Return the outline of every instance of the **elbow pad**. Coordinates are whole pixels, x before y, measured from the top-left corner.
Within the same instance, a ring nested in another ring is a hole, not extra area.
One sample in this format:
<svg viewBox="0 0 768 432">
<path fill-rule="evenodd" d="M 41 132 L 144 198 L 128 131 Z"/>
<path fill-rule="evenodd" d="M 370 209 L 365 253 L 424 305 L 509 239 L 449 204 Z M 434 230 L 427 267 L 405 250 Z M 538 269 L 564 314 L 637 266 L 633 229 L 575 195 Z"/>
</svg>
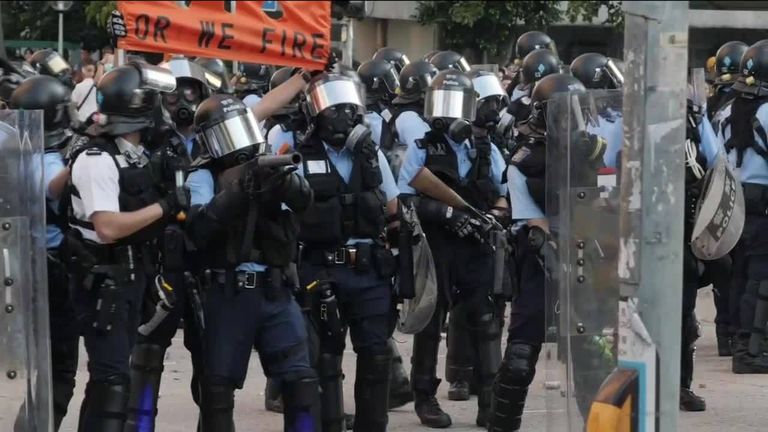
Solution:
<svg viewBox="0 0 768 432">
<path fill-rule="evenodd" d="M 450 215 L 448 210 L 449 206 L 437 200 L 428 197 L 420 196 L 416 205 L 417 213 L 421 221 L 429 223 L 444 223 L 449 219 Z"/>
<path fill-rule="evenodd" d="M 307 180 L 301 176 L 295 173 L 291 173 L 287 177 L 279 190 L 279 194 L 282 198 L 282 202 L 291 209 L 294 213 L 301 213 L 308 209 L 313 201 L 313 192 Z"/>
</svg>

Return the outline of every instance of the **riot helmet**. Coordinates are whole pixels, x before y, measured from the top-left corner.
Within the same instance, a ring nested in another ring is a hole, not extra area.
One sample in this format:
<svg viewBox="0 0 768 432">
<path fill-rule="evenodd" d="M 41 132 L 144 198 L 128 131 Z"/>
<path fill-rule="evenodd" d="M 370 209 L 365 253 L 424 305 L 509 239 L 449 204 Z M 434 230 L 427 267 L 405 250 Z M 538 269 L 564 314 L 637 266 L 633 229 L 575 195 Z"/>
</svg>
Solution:
<svg viewBox="0 0 768 432">
<path fill-rule="evenodd" d="M 262 64 L 250 63 L 240 63 L 239 72 L 235 84 L 235 92 L 241 99 L 245 96 L 251 94 L 256 94 L 261 96 L 268 91 L 271 77 L 275 69 L 271 66 Z"/>
<path fill-rule="evenodd" d="M 733 85 L 733 89 L 747 96 L 755 96 L 762 97 L 768 95 L 768 44 L 761 44 L 757 43 L 747 49 L 741 59 L 740 64 L 740 75 L 737 80 Z"/>
<path fill-rule="evenodd" d="M 382 47 L 375 52 L 372 58 L 374 60 L 383 60 L 393 64 L 398 74 L 402 72 L 402 71 L 407 65 L 411 63 L 407 55 L 396 49 L 388 47 Z"/>
<path fill-rule="evenodd" d="M 201 102 L 210 96 L 213 88 L 216 88 L 217 81 L 210 82 L 211 75 L 201 66 L 183 57 L 174 57 L 163 65 L 172 72 L 176 80 L 176 91 L 162 94 L 162 108 L 177 128 L 185 128 L 193 125 L 195 111 Z"/>
<path fill-rule="evenodd" d="M 434 50 L 429 52 L 422 57 L 422 59 L 427 61 L 429 62 L 434 55 L 440 52 L 439 50 Z"/>
<path fill-rule="evenodd" d="M 230 84 L 230 78 L 225 63 L 220 59 L 198 57 L 194 62 L 203 67 L 209 74 L 207 80 L 212 86 L 217 94 L 218 93 L 232 94 L 233 90 Z"/>
<path fill-rule="evenodd" d="M 38 74 L 51 76 L 59 79 L 62 83 L 71 88 L 74 86 L 71 75 L 72 69 L 69 63 L 57 52 L 51 49 L 43 49 L 34 53 L 28 62 Z"/>
<path fill-rule="evenodd" d="M 358 69 L 357 74 L 365 86 L 366 92 L 366 104 L 370 105 L 380 102 L 388 104 L 396 97 L 400 90 L 399 79 L 397 71 L 393 65 L 383 60 L 374 60 L 365 61 Z"/>
<path fill-rule="evenodd" d="M 624 78 L 622 73 L 612 60 L 602 54 L 596 53 L 585 53 L 574 59 L 570 66 L 571 74 L 582 82 L 586 88 L 595 89 L 617 89 L 623 87 Z"/>
<path fill-rule="evenodd" d="M 517 58 L 521 59 L 525 58 L 528 54 L 537 49 L 547 49 L 553 52 L 557 57 L 557 50 L 554 41 L 546 34 L 540 31 L 529 31 L 518 37 L 515 47 L 515 54 Z"/>
<path fill-rule="evenodd" d="M 71 125 L 70 113 L 71 93 L 69 89 L 56 78 L 44 75 L 39 75 L 27 79 L 14 90 L 10 99 L 10 105 L 11 109 L 40 110 L 44 111 L 44 119 L 45 149 L 59 149 L 70 135 L 69 129 Z"/>
<path fill-rule="evenodd" d="M 0 76 L 0 102 L 5 104 L 9 103 L 11 97 L 13 92 L 19 87 L 24 80 L 23 76 L 13 73 L 8 74 Z"/>
<path fill-rule="evenodd" d="M 438 71 L 430 62 L 423 60 L 418 60 L 406 66 L 400 74 L 399 79 L 401 92 L 393 101 L 394 104 L 405 104 L 417 102 L 423 99 L 425 93 L 438 73 Z"/>
<path fill-rule="evenodd" d="M 320 139 L 332 147 L 339 148 L 345 145 L 347 139 L 355 126 L 362 123 L 365 112 L 364 96 L 361 92 L 360 84 L 351 76 L 344 74 L 335 74 L 323 73 L 314 77 L 310 82 L 306 91 L 306 108 L 309 116 L 313 122 L 314 131 Z"/>
<path fill-rule="evenodd" d="M 238 98 L 232 95 L 222 94 L 215 94 L 205 100 L 200 104 L 194 117 L 194 124 L 198 141 L 202 143 L 208 155 L 218 165 L 227 168 L 242 164 L 257 155 L 267 153 L 268 149 L 257 120 L 251 110 Z"/>
<path fill-rule="evenodd" d="M 494 73 L 486 71 L 472 71 L 468 75 L 472 81 L 473 87 L 477 94 L 477 107 L 475 117 L 473 124 L 478 127 L 484 128 L 490 130 L 494 129 L 499 124 L 501 111 L 505 109 L 508 104 L 508 97 L 497 75 Z"/>
<path fill-rule="evenodd" d="M 464 73 L 457 70 L 450 69 L 439 73 L 431 83 L 425 97 L 424 114 L 433 130 L 447 134 L 452 141 L 459 143 L 471 137 L 472 131 L 471 124 L 475 119 L 478 95 L 474 88 L 473 81 Z"/>
<path fill-rule="evenodd" d="M 739 41 L 731 41 L 722 45 L 718 50 L 715 56 L 714 75 L 714 81 L 716 85 L 730 84 L 738 77 L 741 59 L 749 47 L 746 43 Z M 759 41 L 756 45 L 760 43 Z"/>
<path fill-rule="evenodd" d="M 524 57 L 521 67 L 521 83 L 525 86 L 530 89 L 541 79 L 553 73 L 559 73 L 560 69 L 559 61 L 555 54 L 551 51 L 547 49 L 536 49 Z"/>
<path fill-rule="evenodd" d="M 465 73 L 470 71 L 470 66 L 466 59 L 460 54 L 454 51 L 446 50 L 448 51 L 440 51 L 430 58 L 430 63 L 436 67 L 438 71 L 443 71 L 449 69 L 458 70 Z"/>
<path fill-rule="evenodd" d="M 571 75 L 560 73 L 549 75 L 540 80 L 535 86 L 531 95 L 531 113 L 528 122 L 531 126 L 535 127 L 541 130 L 546 128 L 546 105 L 548 100 L 552 98 L 555 94 L 570 92 L 585 93 L 586 89 L 583 83 Z"/>
<path fill-rule="evenodd" d="M 99 103 L 99 113 L 102 117 L 102 130 L 109 135 L 120 135 L 141 130 L 153 126 L 156 111 L 159 107 L 160 94 L 174 91 L 176 87 L 176 80 L 172 73 L 166 69 L 144 63 L 129 63 L 123 66 L 118 67 L 105 74 L 99 82 L 97 88 L 101 96 Z"/>
</svg>

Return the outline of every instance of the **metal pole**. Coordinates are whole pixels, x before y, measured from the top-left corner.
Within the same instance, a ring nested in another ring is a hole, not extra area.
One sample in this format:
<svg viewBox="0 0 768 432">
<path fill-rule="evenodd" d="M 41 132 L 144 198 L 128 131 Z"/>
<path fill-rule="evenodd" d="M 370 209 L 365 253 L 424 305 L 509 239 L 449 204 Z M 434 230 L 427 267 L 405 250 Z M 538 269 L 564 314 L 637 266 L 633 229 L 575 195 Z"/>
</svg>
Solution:
<svg viewBox="0 0 768 432">
<path fill-rule="evenodd" d="M 684 158 L 688 29 L 688 2 L 647 1 L 643 2 L 623 2 L 626 22 L 624 48 L 626 67 L 624 94 L 624 126 L 626 143 L 623 149 L 620 226 L 620 287 L 622 298 L 638 299 L 638 312 L 658 352 L 657 395 L 648 395 L 655 403 L 639 415 L 644 417 L 646 427 L 640 432 L 653 431 L 671 432 L 677 430 L 679 402 L 681 326 L 684 177 Z M 655 408 L 659 411 L 652 417 Z"/>
<path fill-rule="evenodd" d="M 58 40 L 58 52 L 63 58 L 63 30 L 64 22 L 63 18 L 64 16 L 63 12 L 59 12 Z"/>
<path fill-rule="evenodd" d="M 344 47 L 344 62 L 348 67 L 353 67 L 354 47 L 353 45 L 354 41 L 353 20 L 350 18 L 346 18 L 346 39 Z"/>
</svg>

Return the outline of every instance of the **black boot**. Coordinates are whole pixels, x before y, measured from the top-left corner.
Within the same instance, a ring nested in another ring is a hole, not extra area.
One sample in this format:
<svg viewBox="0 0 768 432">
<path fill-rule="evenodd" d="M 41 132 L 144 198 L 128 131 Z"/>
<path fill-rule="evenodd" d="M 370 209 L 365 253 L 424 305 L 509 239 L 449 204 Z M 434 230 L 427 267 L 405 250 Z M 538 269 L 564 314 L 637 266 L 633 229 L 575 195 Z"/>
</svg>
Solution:
<svg viewBox="0 0 768 432">
<path fill-rule="evenodd" d="M 696 412 L 702 412 L 706 410 L 706 404 L 704 399 L 696 394 L 688 388 L 681 388 L 680 392 L 680 396 L 679 405 L 681 411 Z"/>
<path fill-rule="evenodd" d="M 389 402 L 388 406 L 390 410 L 396 408 L 400 407 L 408 403 L 413 401 L 413 393 L 411 388 L 410 381 L 404 368 L 402 358 L 393 339 L 391 337 L 387 345 L 392 359 L 390 366 L 389 379 Z"/>
<path fill-rule="evenodd" d="M 733 339 L 732 372 L 736 374 L 768 374 L 768 357 L 762 354 L 757 356 L 750 354 L 748 348 L 748 343 L 749 337 L 741 335 Z"/>
<path fill-rule="evenodd" d="M 279 413 L 283 413 L 284 410 L 280 387 L 274 380 L 268 378 L 265 389 L 265 410 L 272 412 Z"/>
<path fill-rule="evenodd" d="M 284 417 L 284 430 L 292 432 L 320 432 L 320 415 L 319 382 L 317 378 L 311 377 L 306 378 L 283 383 L 283 390 L 285 404 Z"/>
<path fill-rule="evenodd" d="M 201 402 L 201 432 L 235 432 L 233 416 L 234 402 L 234 386 L 230 384 L 224 379 L 203 377 L 201 384 L 201 390 L 200 394 Z"/>
<path fill-rule="evenodd" d="M 732 350 L 731 346 L 732 342 L 732 338 L 727 325 L 717 325 L 716 328 L 717 345 L 718 353 L 719 357 L 728 357 L 732 356 Z"/>
<path fill-rule="evenodd" d="M 157 407 L 160 383 L 163 370 L 163 364 L 166 348 L 152 344 L 136 344 L 132 352 L 130 364 L 131 370 L 131 388 L 128 406 L 128 416 L 125 427 L 125 432 L 147 431 L 155 431 L 155 419 L 157 415 Z"/>
<path fill-rule="evenodd" d="M 129 397 L 129 388 L 127 382 L 127 377 L 120 377 L 116 376 L 105 381 L 91 382 L 87 384 L 79 421 L 78 432 L 123 432 L 127 413 L 127 405 Z"/>
<path fill-rule="evenodd" d="M 488 421 L 490 414 L 491 405 L 493 397 L 493 385 L 487 386 L 482 390 L 478 396 L 478 413 L 476 419 L 476 425 L 484 429 L 488 429 Z"/>
<path fill-rule="evenodd" d="M 354 432 L 386 432 L 388 420 L 389 373 L 391 360 L 388 348 L 384 347 L 377 352 L 372 350 L 362 351 L 358 354 L 355 385 L 354 390 L 355 396 L 356 414 L 354 428 Z"/>
<path fill-rule="evenodd" d="M 470 384 L 465 380 L 461 379 L 451 383 L 448 392 L 448 399 L 452 401 L 466 401 L 470 399 Z"/>
<path fill-rule="evenodd" d="M 451 426 L 452 422 L 451 417 L 443 411 L 435 396 L 436 392 L 441 380 L 432 378 L 425 380 L 431 382 L 427 383 L 414 378 L 415 411 L 422 424 L 431 428 L 446 428 Z"/>
</svg>

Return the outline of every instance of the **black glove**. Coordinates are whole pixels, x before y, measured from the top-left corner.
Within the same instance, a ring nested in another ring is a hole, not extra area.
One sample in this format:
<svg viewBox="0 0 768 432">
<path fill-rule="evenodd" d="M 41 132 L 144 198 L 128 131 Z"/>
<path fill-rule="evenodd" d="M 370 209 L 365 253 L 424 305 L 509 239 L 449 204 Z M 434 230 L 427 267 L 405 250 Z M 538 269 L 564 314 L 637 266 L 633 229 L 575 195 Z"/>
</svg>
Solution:
<svg viewBox="0 0 768 432">
<path fill-rule="evenodd" d="M 113 47 L 117 48 L 117 43 L 119 39 L 127 36 L 127 31 L 124 18 L 121 12 L 117 10 L 113 10 L 111 13 L 107 23 L 107 31 L 110 36 L 110 40 Z"/>
<path fill-rule="evenodd" d="M 175 188 L 174 190 L 158 202 L 163 210 L 163 217 L 175 217 L 189 210 L 191 198 L 189 188 L 185 186 Z"/>
<path fill-rule="evenodd" d="M 479 241 L 483 241 L 480 234 L 482 231 L 483 223 L 477 219 L 470 216 L 467 212 L 451 207 L 447 207 L 446 215 L 446 225 L 448 229 L 456 234 L 460 238 L 472 237 Z"/>
</svg>

